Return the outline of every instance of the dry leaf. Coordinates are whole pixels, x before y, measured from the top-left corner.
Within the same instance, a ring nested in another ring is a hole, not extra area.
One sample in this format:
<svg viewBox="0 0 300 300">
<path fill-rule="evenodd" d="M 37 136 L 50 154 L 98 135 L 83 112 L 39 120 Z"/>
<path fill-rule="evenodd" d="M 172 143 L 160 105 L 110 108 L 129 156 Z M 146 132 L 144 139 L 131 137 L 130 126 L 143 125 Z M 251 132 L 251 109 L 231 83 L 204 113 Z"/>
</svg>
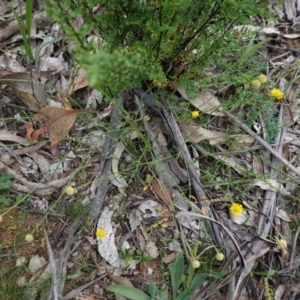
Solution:
<svg viewBox="0 0 300 300">
<path fill-rule="evenodd" d="M 234 148 L 232 145 L 231 149 L 239 149 L 242 147 L 250 146 L 255 142 L 254 138 L 246 134 L 241 134 L 229 135 L 225 133 L 217 132 L 219 131 L 209 130 L 198 126 L 198 125 L 191 123 L 180 123 L 178 125 L 184 137 L 187 141 L 191 143 L 196 144 L 203 140 L 208 140 L 211 145 L 224 144 L 229 141 L 231 142 L 235 140 Z"/>
<path fill-rule="evenodd" d="M 172 198 L 172 194 L 170 190 L 165 184 L 154 178 L 151 182 L 151 185 L 155 193 L 163 202 L 169 209 L 169 210 L 173 211 Z"/>
<path fill-rule="evenodd" d="M 252 156 L 253 160 L 253 164 L 252 162 L 253 168 L 253 169 L 257 175 L 258 174 L 263 175 L 264 173 L 263 163 L 261 159 L 261 158 L 257 157 L 259 156 L 254 155 Z"/>
<path fill-rule="evenodd" d="M 176 252 L 172 252 L 172 253 L 167 255 L 162 258 L 163 262 L 166 264 L 168 264 L 174 261 L 175 261 L 179 254 Z"/>
<path fill-rule="evenodd" d="M 278 192 L 280 192 L 284 194 L 288 194 L 282 184 L 275 179 L 267 178 L 269 179 L 260 180 L 256 180 L 250 185 L 254 186 L 258 186 L 262 189 L 264 190 L 268 190 Z"/>
<path fill-rule="evenodd" d="M 86 77 L 86 73 L 84 69 L 80 68 L 80 69 L 73 72 L 73 69 L 72 72 L 73 76 L 70 77 L 74 79 L 71 85 L 70 86 L 68 93 L 69 95 L 80 89 L 85 87 L 89 85 L 88 84 Z"/>
<path fill-rule="evenodd" d="M 32 122 L 27 122 L 25 123 L 26 129 L 26 139 L 29 141 L 38 141 L 39 136 L 40 136 L 46 132 L 47 132 L 47 128 L 46 127 L 42 127 L 36 130 L 34 130 Z"/>
<path fill-rule="evenodd" d="M 52 57 L 48 57 L 44 59 L 41 59 L 40 64 L 40 70 L 43 71 L 50 71 L 54 74 L 58 73 L 65 69 L 64 65 L 63 64 L 58 58 Z"/>
<path fill-rule="evenodd" d="M 18 136 L 17 137 L 17 132 L 6 130 L 5 129 L 0 131 L 0 141 L 7 141 L 14 142 L 20 144 L 27 145 L 28 143 L 28 142 L 25 138 Z"/>
<path fill-rule="evenodd" d="M 187 141 L 191 143 L 196 144 L 203 140 L 208 139 L 210 144 L 212 145 L 226 143 L 229 138 L 229 136 L 219 132 L 206 129 L 202 128 L 195 124 L 189 123 L 185 124 L 181 123 L 182 124 L 178 124 L 179 127 L 184 136 L 187 140 Z"/>
<path fill-rule="evenodd" d="M 100 298 L 95 294 L 91 294 L 87 296 L 78 296 L 77 295 L 76 300 L 97 300 Z"/>
<path fill-rule="evenodd" d="M 38 80 L 27 73 L 13 73 L 5 75 L 0 77 L 0 84 L 10 85 L 13 89 L 22 103 L 26 105 L 29 109 L 35 112 L 39 111 L 41 109 L 46 106 L 47 102 L 45 93 L 42 87 L 38 84 Z"/>
<path fill-rule="evenodd" d="M 34 131 L 33 125 L 31 121 L 25 123 L 26 131 L 26 138 L 28 141 L 32 141 L 32 137 L 31 139 L 32 134 Z"/>
<path fill-rule="evenodd" d="M 220 112 L 220 107 L 221 103 L 219 102 L 218 98 L 215 97 L 214 94 L 208 91 L 204 92 L 200 92 L 197 97 L 193 99 L 189 99 L 186 90 L 183 86 L 178 86 L 177 91 L 181 94 L 182 98 L 188 101 L 198 109 L 202 112 L 209 114 L 220 116 L 224 116 L 222 112 Z"/>
<path fill-rule="evenodd" d="M 197 97 L 191 100 L 188 101 L 193 105 L 200 111 L 204 113 L 213 115 L 218 116 L 224 116 L 224 115 L 221 111 L 221 107 L 220 109 L 221 104 L 218 99 L 213 93 L 207 91 L 203 92 L 200 92 Z"/>
<path fill-rule="evenodd" d="M 46 124 L 46 128 L 50 133 L 50 139 L 52 147 L 56 145 L 68 135 L 69 131 L 73 125 L 78 115 L 78 114 L 86 112 L 87 113 L 95 113 L 105 115 L 113 109 L 113 105 L 102 111 L 86 110 L 68 110 L 63 108 L 51 106 L 43 108 L 43 109 L 34 115 L 34 120 L 38 121 L 45 120 Z"/>
<path fill-rule="evenodd" d="M 50 134 L 50 139 L 52 147 L 56 145 L 61 141 L 67 136 L 77 117 L 82 111 L 80 110 L 68 110 L 63 108 L 55 107 L 45 107 L 39 112 L 34 116 L 34 120 L 38 121 L 45 120 L 47 128 Z"/>
</svg>

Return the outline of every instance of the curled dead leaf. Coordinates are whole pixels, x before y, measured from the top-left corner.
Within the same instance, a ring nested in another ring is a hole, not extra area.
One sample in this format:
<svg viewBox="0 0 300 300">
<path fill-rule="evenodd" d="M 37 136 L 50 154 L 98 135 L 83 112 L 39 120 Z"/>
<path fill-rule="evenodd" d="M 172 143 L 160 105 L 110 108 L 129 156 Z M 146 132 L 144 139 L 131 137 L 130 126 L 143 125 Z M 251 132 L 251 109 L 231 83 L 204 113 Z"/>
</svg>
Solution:
<svg viewBox="0 0 300 300">
<path fill-rule="evenodd" d="M 151 182 L 151 187 L 152 187 L 154 192 L 163 202 L 168 208 L 168 209 L 172 211 L 174 210 L 172 202 L 172 195 L 171 191 L 165 184 L 154 178 Z"/>
<path fill-rule="evenodd" d="M 39 112 L 34 116 L 34 120 L 38 121 L 45 120 L 46 122 L 46 126 L 50 134 L 51 147 L 54 147 L 68 135 L 69 131 L 75 122 L 78 115 L 82 111 L 78 110 L 68 110 L 63 108 L 55 107 L 45 107 Z"/>
<path fill-rule="evenodd" d="M 46 106 L 47 102 L 45 93 L 43 88 L 39 84 L 38 80 L 29 74 L 21 72 L 22 73 L 13 73 L 4 75 L 0 77 L 0 84 L 9 85 L 14 91 L 18 97 L 20 101 L 24 104 L 31 110 L 35 112 L 39 111 L 41 109 Z"/>
</svg>

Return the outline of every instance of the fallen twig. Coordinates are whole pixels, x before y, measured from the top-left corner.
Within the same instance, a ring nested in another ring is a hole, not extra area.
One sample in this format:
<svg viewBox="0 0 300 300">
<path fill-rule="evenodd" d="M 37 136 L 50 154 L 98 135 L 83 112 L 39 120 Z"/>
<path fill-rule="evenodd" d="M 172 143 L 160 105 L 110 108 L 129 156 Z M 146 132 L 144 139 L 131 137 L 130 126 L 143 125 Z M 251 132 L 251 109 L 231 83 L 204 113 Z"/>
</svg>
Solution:
<svg viewBox="0 0 300 300">
<path fill-rule="evenodd" d="M 250 129 L 243 123 L 238 119 L 227 111 L 223 111 L 223 113 L 235 123 L 242 129 L 248 133 L 250 135 L 273 155 L 285 166 L 293 172 L 300 177 L 300 171 L 296 168 L 287 160 L 283 157 L 276 151 L 266 142 L 258 135 Z"/>
</svg>

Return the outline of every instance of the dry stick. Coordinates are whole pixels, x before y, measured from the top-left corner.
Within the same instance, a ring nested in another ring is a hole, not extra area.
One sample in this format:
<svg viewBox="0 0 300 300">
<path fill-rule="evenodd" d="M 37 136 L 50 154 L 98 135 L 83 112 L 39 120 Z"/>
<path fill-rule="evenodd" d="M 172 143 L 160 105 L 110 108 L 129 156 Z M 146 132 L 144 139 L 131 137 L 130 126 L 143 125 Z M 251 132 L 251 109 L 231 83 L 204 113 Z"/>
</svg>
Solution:
<svg viewBox="0 0 300 300">
<path fill-rule="evenodd" d="M 123 92 L 115 102 L 115 108 L 112 113 L 109 126 L 110 132 L 106 135 L 104 143 L 104 149 L 100 152 L 103 159 L 100 166 L 100 169 L 96 176 L 100 179 L 97 187 L 97 191 L 95 197 L 91 201 L 89 214 L 92 219 L 95 219 L 98 215 L 101 209 L 104 202 L 105 197 L 107 193 L 109 185 L 109 174 L 111 174 L 111 168 L 112 160 L 111 155 L 114 151 L 118 139 L 120 134 L 118 127 L 122 119 L 121 108 L 123 108 Z"/>
<path fill-rule="evenodd" d="M 54 257 L 54 256 L 50 243 L 47 232 L 44 228 L 44 235 L 45 237 L 48 254 L 50 267 L 52 274 L 52 283 L 50 293 L 52 294 L 49 296 L 54 297 L 50 299 L 57 300 L 59 299 L 58 285 L 57 270 L 56 263 Z"/>
<path fill-rule="evenodd" d="M 266 142 L 263 139 L 250 129 L 238 119 L 227 111 L 223 111 L 223 113 L 235 123 L 242 129 L 245 131 L 264 147 L 272 154 L 282 163 L 289 169 L 297 175 L 300 176 L 300 171 L 296 168 L 287 160 L 283 157 L 276 151 Z"/>
<path fill-rule="evenodd" d="M 291 270 L 294 262 L 296 251 L 296 247 L 299 234 L 300 230 L 300 228 L 299 226 L 296 232 L 294 237 L 293 244 L 292 252 L 289 265 L 289 266 Z"/>
</svg>

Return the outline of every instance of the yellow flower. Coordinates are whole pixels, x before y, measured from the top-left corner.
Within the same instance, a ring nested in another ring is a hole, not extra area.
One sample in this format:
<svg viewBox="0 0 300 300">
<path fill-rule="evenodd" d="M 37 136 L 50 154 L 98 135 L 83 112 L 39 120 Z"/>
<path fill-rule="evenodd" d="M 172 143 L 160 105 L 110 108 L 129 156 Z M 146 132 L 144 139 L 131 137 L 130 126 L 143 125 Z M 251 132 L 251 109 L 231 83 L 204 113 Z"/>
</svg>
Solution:
<svg viewBox="0 0 300 300">
<path fill-rule="evenodd" d="M 287 241 L 283 239 L 279 239 L 281 240 L 277 240 L 277 245 L 278 249 L 281 249 L 282 250 L 287 248 Z"/>
<path fill-rule="evenodd" d="M 32 242 L 34 239 L 34 238 L 32 234 L 28 234 L 25 236 L 25 240 L 28 242 Z"/>
<path fill-rule="evenodd" d="M 280 89 L 274 88 L 271 90 L 271 95 L 277 99 L 278 100 L 282 100 L 284 96 L 282 91 Z"/>
<path fill-rule="evenodd" d="M 161 224 L 162 229 L 163 228 L 167 228 L 168 227 L 168 223 L 166 222 L 165 222 Z"/>
<path fill-rule="evenodd" d="M 99 238 L 105 238 L 107 236 L 107 232 L 105 230 L 101 229 L 98 228 L 96 231 L 96 237 Z"/>
<path fill-rule="evenodd" d="M 260 81 L 256 79 L 257 80 L 253 80 L 251 84 L 252 86 L 252 88 L 257 89 L 259 89 L 261 85 L 261 82 Z"/>
<path fill-rule="evenodd" d="M 266 75 L 262 74 L 261 73 L 258 77 L 258 79 L 262 85 L 263 84 L 266 83 L 268 79 Z"/>
<path fill-rule="evenodd" d="M 235 202 L 233 203 L 232 204 L 230 208 L 230 212 L 233 214 L 231 215 L 237 216 L 241 215 L 243 212 L 243 206 L 240 204 Z"/>
<path fill-rule="evenodd" d="M 192 111 L 191 114 L 192 118 L 197 118 L 199 115 L 199 111 Z"/>
<path fill-rule="evenodd" d="M 223 261 L 224 257 L 224 254 L 220 252 L 218 252 L 216 256 L 216 260 L 221 261 Z"/>
<path fill-rule="evenodd" d="M 73 195 L 76 193 L 76 189 L 72 188 L 74 187 L 68 186 L 70 187 L 67 187 L 65 191 L 68 196 L 72 196 Z"/>
<path fill-rule="evenodd" d="M 200 266 L 200 262 L 198 260 L 194 260 L 192 263 L 192 267 L 195 269 L 199 268 Z"/>
</svg>

